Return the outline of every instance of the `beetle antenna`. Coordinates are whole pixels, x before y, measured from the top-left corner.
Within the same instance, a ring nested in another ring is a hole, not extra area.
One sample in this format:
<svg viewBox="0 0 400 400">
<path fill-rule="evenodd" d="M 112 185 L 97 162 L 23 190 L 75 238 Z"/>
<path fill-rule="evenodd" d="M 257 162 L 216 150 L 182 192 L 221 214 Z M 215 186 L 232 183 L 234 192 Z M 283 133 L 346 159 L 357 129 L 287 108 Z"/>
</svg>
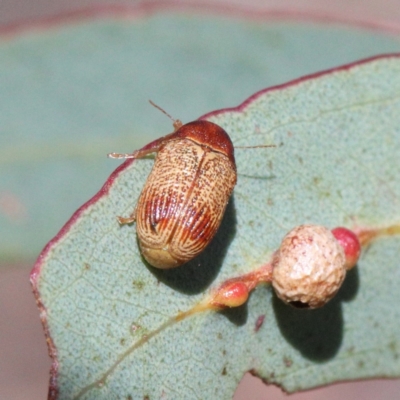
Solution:
<svg viewBox="0 0 400 400">
<path fill-rule="evenodd" d="M 149 100 L 149 103 L 154 107 L 161 111 L 161 112 L 167 116 L 174 122 L 175 122 L 175 119 L 168 113 L 162 108 L 156 104 L 151 100 Z"/>
<path fill-rule="evenodd" d="M 156 108 L 172 120 L 174 129 L 175 131 L 180 128 L 183 124 L 182 123 L 179 119 L 175 119 L 168 113 L 162 108 L 153 102 L 154 101 L 149 100 L 149 102 L 152 106 Z"/>
<path fill-rule="evenodd" d="M 260 148 L 277 147 L 276 145 L 257 145 L 255 146 L 234 146 L 235 149 L 239 148 L 240 149 L 249 149 Z"/>
</svg>

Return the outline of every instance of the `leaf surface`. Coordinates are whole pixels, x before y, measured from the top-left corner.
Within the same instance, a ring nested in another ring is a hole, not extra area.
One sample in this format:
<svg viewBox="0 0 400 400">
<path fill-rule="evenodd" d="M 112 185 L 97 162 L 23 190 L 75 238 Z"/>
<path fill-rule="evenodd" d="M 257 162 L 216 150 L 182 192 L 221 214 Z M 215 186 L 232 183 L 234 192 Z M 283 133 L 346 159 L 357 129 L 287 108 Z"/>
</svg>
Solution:
<svg viewBox="0 0 400 400">
<path fill-rule="evenodd" d="M 357 268 L 350 272 L 337 297 L 320 310 L 309 311 L 292 309 L 282 304 L 267 286 L 258 286 L 245 306 L 219 313 L 204 312 L 179 321 L 173 318 L 196 305 L 214 287 L 225 280 L 250 271 L 267 262 L 286 232 L 297 224 L 314 223 L 328 226 L 385 226 L 399 223 L 400 177 L 400 56 L 393 55 L 370 60 L 309 77 L 258 93 L 237 108 L 208 114 L 205 118 L 224 126 L 236 145 L 277 144 L 271 149 L 236 150 L 238 182 L 217 236 L 200 257 L 177 269 L 166 271 L 156 270 L 143 264 L 137 245 L 134 226 L 119 226 L 114 217 L 130 214 L 153 163 L 151 159 L 126 162 L 110 178 L 99 194 L 80 209 L 41 255 L 32 273 L 32 281 L 42 308 L 42 314 L 55 356 L 51 393 L 61 399 L 156 399 L 161 398 L 230 399 L 244 372 L 251 370 L 267 381 L 277 383 L 290 392 L 340 380 L 379 376 L 393 377 L 400 374 L 400 334 L 399 251 L 399 236 L 386 236 L 374 242 L 364 251 Z M 255 326 L 263 317 L 264 321 L 259 330 Z"/>
<path fill-rule="evenodd" d="M 176 118 L 189 121 L 210 110 L 238 104 L 257 90 L 293 79 L 303 75 L 384 52 L 400 51 L 400 43 L 396 37 L 372 31 L 333 25 L 276 22 L 187 14 L 155 14 L 128 21 L 112 18 L 84 23 L 78 23 L 2 38 L 0 44 L 0 186 L 0 262 L 32 260 L 78 207 L 97 192 L 116 165 L 104 156 L 111 151 L 130 151 L 168 132 L 169 124 L 163 115 L 149 107 L 147 100 L 151 99 L 164 108 Z"/>
</svg>

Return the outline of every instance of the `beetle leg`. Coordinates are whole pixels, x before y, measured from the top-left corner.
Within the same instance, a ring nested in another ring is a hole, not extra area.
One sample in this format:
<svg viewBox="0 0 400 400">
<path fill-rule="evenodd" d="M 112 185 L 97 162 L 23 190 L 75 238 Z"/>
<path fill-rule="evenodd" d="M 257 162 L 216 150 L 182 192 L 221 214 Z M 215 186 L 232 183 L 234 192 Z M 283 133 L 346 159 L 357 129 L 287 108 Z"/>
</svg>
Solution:
<svg viewBox="0 0 400 400">
<path fill-rule="evenodd" d="M 117 216 L 117 219 L 120 225 L 130 224 L 134 222 L 135 222 L 136 218 L 135 216 L 125 217 Z"/>
<path fill-rule="evenodd" d="M 162 145 L 175 137 L 175 132 L 181 128 L 183 124 L 180 120 L 173 120 L 173 124 L 174 130 L 173 132 L 165 136 L 155 140 L 142 148 L 143 149 L 136 150 L 132 153 L 117 153 L 113 152 L 108 154 L 108 158 L 121 159 L 136 159 L 143 158 L 147 155 L 153 153 L 157 153 L 160 149 Z"/>
<path fill-rule="evenodd" d="M 135 158 L 140 158 L 140 150 L 137 150 L 132 153 L 117 153 L 113 152 L 108 154 L 107 156 L 110 158 L 120 159 Z"/>
<path fill-rule="evenodd" d="M 130 224 L 136 221 L 136 206 L 134 210 L 132 213 L 129 217 L 125 217 L 117 216 L 117 219 L 120 225 Z"/>
<path fill-rule="evenodd" d="M 159 150 L 161 146 L 166 140 L 167 139 L 168 140 L 170 135 L 165 136 L 167 137 L 163 137 L 156 140 L 150 143 L 143 148 L 138 150 L 136 150 L 132 153 L 117 153 L 113 152 L 106 155 L 110 158 L 119 159 L 138 159 L 143 158 L 147 155 L 153 153 L 157 153 Z"/>
</svg>

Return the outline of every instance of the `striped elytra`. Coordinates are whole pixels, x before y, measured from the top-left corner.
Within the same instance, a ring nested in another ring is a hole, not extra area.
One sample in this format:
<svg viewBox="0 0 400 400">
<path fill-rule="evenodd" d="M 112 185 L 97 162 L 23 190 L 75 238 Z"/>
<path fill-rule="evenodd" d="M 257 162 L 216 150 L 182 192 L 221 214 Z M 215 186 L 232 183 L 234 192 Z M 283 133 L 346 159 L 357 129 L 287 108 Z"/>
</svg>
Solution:
<svg viewBox="0 0 400 400">
<path fill-rule="evenodd" d="M 153 142 L 130 155 L 114 154 L 109 155 L 115 158 L 140 158 L 152 152 L 157 152 L 154 165 L 140 195 L 134 213 L 128 218 L 119 217 L 119 223 L 124 224 L 136 221 L 137 236 L 142 254 L 148 263 L 156 268 L 167 269 L 177 267 L 191 260 L 202 252 L 212 239 L 220 226 L 225 210 L 237 179 L 233 145 L 227 133 L 219 126 L 211 122 L 198 120 L 181 126 L 174 132 Z"/>
</svg>

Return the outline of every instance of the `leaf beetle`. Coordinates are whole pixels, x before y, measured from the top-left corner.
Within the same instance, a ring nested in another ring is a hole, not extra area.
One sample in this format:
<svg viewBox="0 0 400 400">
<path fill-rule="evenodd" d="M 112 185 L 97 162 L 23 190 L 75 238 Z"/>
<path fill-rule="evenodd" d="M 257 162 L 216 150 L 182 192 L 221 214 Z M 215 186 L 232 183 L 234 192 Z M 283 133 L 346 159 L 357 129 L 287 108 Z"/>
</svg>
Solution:
<svg viewBox="0 0 400 400">
<path fill-rule="evenodd" d="M 136 207 L 130 217 L 118 217 L 119 224 L 128 224 L 136 222 L 137 237 L 142 254 L 148 263 L 157 268 L 168 269 L 177 267 L 189 261 L 201 253 L 210 242 L 218 230 L 230 197 L 237 180 L 237 176 L 233 144 L 228 134 L 219 126 L 206 120 L 198 120 L 184 124 L 174 119 L 162 109 L 151 102 L 155 106 L 171 118 L 174 123 L 174 132 L 158 139 L 131 154 L 109 153 L 110 158 L 142 158 L 151 153 L 157 153 L 154 164 L 140 195 Z"/>
</svg>

